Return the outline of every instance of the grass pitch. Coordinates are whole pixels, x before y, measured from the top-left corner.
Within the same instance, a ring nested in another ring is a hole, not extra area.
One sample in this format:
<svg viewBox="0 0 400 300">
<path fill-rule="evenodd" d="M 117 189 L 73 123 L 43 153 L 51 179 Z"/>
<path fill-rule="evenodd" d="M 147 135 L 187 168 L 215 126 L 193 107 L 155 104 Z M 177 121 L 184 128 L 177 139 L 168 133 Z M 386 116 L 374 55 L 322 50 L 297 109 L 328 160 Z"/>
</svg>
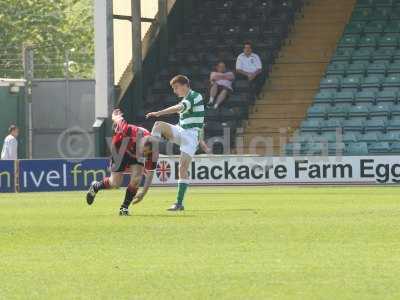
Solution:
<svg viewBox="0 0 400 300">
<path fill-rule="evenodd" d="M 174 200 L 175 188 L 154 188 L 142 203 L 134 207 L 134 216 L 126 218 L 117 217 L 117 212 L 124 190 L 100 193 L 93 207 L 88 207 L 84 201 L 84 193 L 0 194 L 0 299 L 400 299 L 400 190 L 392 187 L 298 188 L 221 187 L 217 188 L 190 188 L 185 213 L 171 213 L 164 211 Z"/>
</svg>

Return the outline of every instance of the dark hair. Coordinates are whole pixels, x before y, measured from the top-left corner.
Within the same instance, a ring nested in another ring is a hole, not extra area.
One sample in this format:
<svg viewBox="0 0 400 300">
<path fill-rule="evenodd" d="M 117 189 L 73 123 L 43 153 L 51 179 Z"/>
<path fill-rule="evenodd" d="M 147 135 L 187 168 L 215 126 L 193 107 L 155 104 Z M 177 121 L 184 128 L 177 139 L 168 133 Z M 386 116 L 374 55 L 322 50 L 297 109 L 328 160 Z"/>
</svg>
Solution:
<svg viewBox="0 0 400 300">
<path fill-rule="evenodd" d="M 9 135 L 11 133 L 15 130 L 19 128 L 15 125 L 10 125 L 9 129 L 8 130 Z"/>
<path fill-rule="evenodd" d="M 253 45 L 251 41 L 245 41 L 244 44 L 244 46 L 249 45 L 251 47 L 253 47 Z"/>
<path fill-rule="evenodd" d="M 185 85 L 189 86 L 190 85 L 190 81 L 189 78 L 183 75 L 178 75 L 174 77 L 173 77 L 170 82 L 170 84 L 171 86 L 177 83 L 182 84 L 180 85 Z"/>
</svg>

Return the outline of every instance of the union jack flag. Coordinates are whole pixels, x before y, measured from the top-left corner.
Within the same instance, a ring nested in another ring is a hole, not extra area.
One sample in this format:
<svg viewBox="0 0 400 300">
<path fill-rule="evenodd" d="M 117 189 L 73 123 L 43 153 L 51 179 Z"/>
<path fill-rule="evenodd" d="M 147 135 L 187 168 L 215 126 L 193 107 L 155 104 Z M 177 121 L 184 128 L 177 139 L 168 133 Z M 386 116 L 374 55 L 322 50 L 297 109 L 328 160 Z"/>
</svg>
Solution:
<svg viewBox="0 0 400 300">
<path fill-rule="evenodd" d="M 159 163 L 158 161 L 156 172 L 158 178 L 161 182 L 165 182 L 169 180 L 171 175 L 171 168 L 170 164 L 166 161 L 160 161 Z"/>
</svg>

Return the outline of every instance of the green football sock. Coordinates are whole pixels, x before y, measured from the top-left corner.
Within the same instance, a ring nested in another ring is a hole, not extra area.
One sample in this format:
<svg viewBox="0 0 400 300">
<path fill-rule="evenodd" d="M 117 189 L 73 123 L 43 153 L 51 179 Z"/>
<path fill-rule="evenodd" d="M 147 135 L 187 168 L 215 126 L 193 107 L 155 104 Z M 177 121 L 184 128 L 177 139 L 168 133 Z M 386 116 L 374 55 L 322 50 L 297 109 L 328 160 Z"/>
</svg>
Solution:
<svg viewBox="0 0 400 300">
<path fill-rule="evenodd" d="M 186 192 L 188 187 L 188 183 L 179 181 L 178 186 L 177 203 L 177 204 L 182 205 L 185 195 Z"/>
</svg>

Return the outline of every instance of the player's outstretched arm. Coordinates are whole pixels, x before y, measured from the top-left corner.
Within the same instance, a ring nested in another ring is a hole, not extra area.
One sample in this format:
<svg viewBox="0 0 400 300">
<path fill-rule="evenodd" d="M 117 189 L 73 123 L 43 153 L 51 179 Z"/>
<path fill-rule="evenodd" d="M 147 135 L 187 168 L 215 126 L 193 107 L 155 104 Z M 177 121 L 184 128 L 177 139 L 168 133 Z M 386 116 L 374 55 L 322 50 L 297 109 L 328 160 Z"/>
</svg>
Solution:
<svg viewBox="0 0 400 300">
<path fill-rule="evenodd" d="M 135 204 L 137 204 L 143 200 L 147 193 L 152 183 L 155 171 L 154 170 L 152 171 L 146 171 L 145 176 L 145 180 L 144 185 L 141 191 L 136 195 L 134 201 L 132 202 L 133 206 Z"/>
<path fill-rule="evenodd" d="M 183 104 L 179 103 L 179 104 L 172 106 L 160 111 L 155 112 L 151 112 L 145 115 L 147 119 L 152 117 L 157 118 L 164 115 L 168 115 L 177 113 L 181 112 L 184 108 Z"/>
</svg>

